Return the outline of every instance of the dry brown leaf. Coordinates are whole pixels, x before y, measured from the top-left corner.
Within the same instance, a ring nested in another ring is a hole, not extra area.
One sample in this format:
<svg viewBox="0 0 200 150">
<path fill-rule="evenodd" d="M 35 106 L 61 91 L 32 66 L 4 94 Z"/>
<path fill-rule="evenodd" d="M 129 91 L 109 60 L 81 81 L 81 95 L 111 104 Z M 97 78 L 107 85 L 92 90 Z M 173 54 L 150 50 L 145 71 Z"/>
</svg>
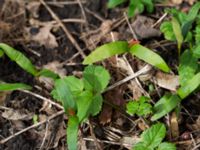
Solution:
<svg viewBox="0 0 200 150">
<path fill-rule="evenodd" d="M 182 3 L 184 1 L 182 0 L 171 0 L 172 3 L 176 5 L 178 5 Z"/>
<path fill-rule="evenodd" d="M 26 7 L 29 12 L 30 13 L 32 17 L 37 18 L 39 17 L 38 11 L 39 13 L 39 8 L 41 4 L 39 1 L 31 1 L 27 3 Z"/>
<path fill-rule="evenodd" d="M 177 87 L 178 89 L 179 83 L 179 79 L 177 75 L 173 75 L 164 73 L 160 71 L 158 71 L 155 76 L 155 83 L 161 87 L 172 91 L 176 91 Z"/>
<path fill-rule="evenodd" d="M 29 112 L 26 112 L 26 113 L 19 110 L 9 109 L 10 110 L 6 110 L 2 113 L 2 117 L 3 117 L 9 120 L 28 120 L 32 119 L 34 114 Z"/>
<path fill-rule="evenodd" d="M 155 22 L 154 20 L 148 17 L 139 15 L 138 17 L 137 15 L 137 17 L 132 24 L 132 26 L 139 40 L 140 39 L 145 39 L 153 37 L 158 37 L 162 34 L 161 33 L 159 30 L 152 27 L 151 27 Z"/>
<path fill-rule="evenodd" d="M 30 35 L 29 39 L 39 43 L 40 44 L 45 46 L 45 47 L 53 49 L 53 48 L 58 47 L 58 42 L 57 44 L 56 38 L 51 32 L 51 30 L 53 26 L 51 24 L 47 24 L 47 25 L 40 28 L 38 33 L 35 35 Z"/>
</svg>

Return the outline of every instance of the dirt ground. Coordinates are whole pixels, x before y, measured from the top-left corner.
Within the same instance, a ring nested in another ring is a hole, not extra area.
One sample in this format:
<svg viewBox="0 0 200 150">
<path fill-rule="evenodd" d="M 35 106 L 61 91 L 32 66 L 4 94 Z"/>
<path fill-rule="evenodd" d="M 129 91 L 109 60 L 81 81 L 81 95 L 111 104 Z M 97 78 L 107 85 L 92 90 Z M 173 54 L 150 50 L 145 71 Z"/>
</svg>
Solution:
<svg viewBox="0 0 200 150">
<path fill-rule="evenodd" d="M 177 75 L 177 69 L 178 61 L 176 52 L 171 50 L 176 49 L 176 43 L 165 40 L 159 29 L 160 22 L 156 22 L 164 15 L 164 9 L 174 7 L 173 3 L 166 5 L 157 4 L 153 13 L 149 14 L 145 12 L 132 18 L 127 22 L 124 12 L 126 9 L 127 4 L 111 9 L 107 9 L 107 0 L 67 0 L 63 1 L 57 0 L 0 0 L 0 41 L 9 44 L 22 52 L 30 59 L 37 68 L 48 68 L 62 76 L 67 75 L 74 75 L 81 78 L 84 65 L 81 64 L 84 57 L 97 47 L 105 43 L 120 40 L 128 41 L 134 38 L 130 26 L 133 28 L 141 44 L 153 50 L 161 55 L 172 69 L 173 73 Z M 66 129 L 67 117 L 63 112 L 59 104 L 55 104 L 51 96 L 52 83 L 48 80 L 40 78 L 35 78 L 23 70 L 15 63 L 11 61 L 6 56 L 0 59 L 0 81 L 11 83 L 19 82 L 29 84 L 34 88 L 31 92 L 23 91 L 17 91 L 0 93 L 0 150 L 33 150 L 40 149 L 48 150 L 63 150 L 67 149 L 66 138 Z M 156 70 L 153 70 L 145 76 L 119 86 L 104 94 L 105 101 L 101 113 L 95 117 L 91 117 L 89 121 L 80 126 L 79 139 L 79 145 L 80 149 L 120 149 L 124 150 L 129 149 L 139 140 L 140 133 L 147 128 L 150 121 L 141 117 L 131 116 L 126 113 L 125 109 L 125 105 L 128 99 L 136 99 L 143 95 L 150 95 L 156 102 L 166 90 L 158 85 L 155 91 L 148 92 L 148 84 L 155 84 L 151 79 L 160 73 L 163 78 L 162 73 Z M 171 114 L 167 117 L 160 120 L 166 124 L 168 128 L 166 140 L 175 143 L 180 150 L 191 150 L 195 141 L 200 141 L 200 100 L 200 93 L 196 93 L 183 101 L 181 108 L 181 115 L 178 121 L 179 129 L 179 134 L 175 139 L 171 136 L 173 129 L 170 123 Z M 101 64 L 108 69 L 112 77 L 110 85 L 126 77 L 127 75 L 124 70 L 116 65 L 115 57 L 103 61 Z M 126 59 L 134 72 L 138 71 L 145 63 L 129 55 L 120 56 Z M 188 9 L 192 6 L 185 2 L 175 7 Z M 150 28 L 153 24 L 154 28 Z M 36 121 L 33 120 L 37 117 Z"/>
</svg>

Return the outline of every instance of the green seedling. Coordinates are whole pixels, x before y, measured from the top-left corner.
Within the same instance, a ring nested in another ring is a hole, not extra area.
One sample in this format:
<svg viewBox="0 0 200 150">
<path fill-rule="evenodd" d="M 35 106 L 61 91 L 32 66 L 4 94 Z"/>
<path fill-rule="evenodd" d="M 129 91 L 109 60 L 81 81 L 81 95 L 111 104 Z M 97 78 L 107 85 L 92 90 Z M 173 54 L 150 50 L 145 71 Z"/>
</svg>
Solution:
<svg viewBox="0 0 200 150">
<path fill-rule="evenodd" d="M 133 150 L 176 150 L 176 146 L 174 144 L 167 142 L 162 142 L 166 135 L 166 130 L 165 125 L 161 123 L 156 123 L 158 124 L 153 125 L 148 129 L 144 131 L 141 135 L 141 141 L 135 145 L 134 144 Z"/>
<path fill-rule="evenodd" d="M 128 17 L 132 17 L 137 13 L 142 13 L 146 7 L 147 12 L 152 13 L 154 8 L 153 5 L 153 4 L 152 0 L 129 0 L 128 14 Z M 119 5 L 127 2 L 128 0 L 109 0 L 108 4 L 108 8 L 113 8 Z"/>
<path fill-rule="evenodd" d="M 99 66 L 90 65 L 85 68 L 83 74 L 83 78 L 79 79 L 73 76 L 68 76 L 61 79 L 59 79 L 55 80 L 55 86 L 52 92 L 51 93 L 54 98 L 56 100 L 61 102 L 64 107 L 65 111 L 65 112 L 68 116 L 67 135 L 67 141 L 69 150 L 73 150 L 77 149 L 77 144 L 78 128 L 80 124 L 87 120 L 89 116 L 93 116 L 97 115 L 100 111 L 102 106 L 103 98 L 101 94 L 104 91 L 108 84 L 110 79 L 110 76 L 107 70 L 106 71 L 103 67 Z"/>
<path fill-rule="evenodd" d="M 139 116 L 146 116 L 152 113 L 152 107 L 150 103 L 149 102 L 150 98 L 142 96 L 139 99 L 139 100 L 130 101 L 126 106 L 126 112 L 131 115 L 135 115 L 135 114 Z"/>
</svg>

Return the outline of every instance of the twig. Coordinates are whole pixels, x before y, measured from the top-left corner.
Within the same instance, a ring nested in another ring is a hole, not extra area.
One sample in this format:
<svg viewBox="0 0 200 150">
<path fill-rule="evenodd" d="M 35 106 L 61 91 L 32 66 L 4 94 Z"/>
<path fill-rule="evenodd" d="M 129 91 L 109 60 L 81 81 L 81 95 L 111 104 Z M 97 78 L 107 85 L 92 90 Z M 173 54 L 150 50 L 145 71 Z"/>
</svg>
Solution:
<svg viewBox="0 0 200 150">
<path fill-rule="evenodd" d="M 53 105 L 57 107 L 58 108 L 62 109 L 63 111 L 63 106 L 62 106 L 57 103 L 53 102 L 53 101 L 38 94 L 34 93 L 30 91 L 24 90 L 18 90 L 28 94 L 32 95 L 38 98 L 48 102 Z"/>
<path fill-rule="evenodd" d="M 167 13 L 164 13 L 163 16 L 160 17 L 158 21 L 151 26 L 153 28 L 161 22 L 167 15 Z"/>
<path fill-rule="evenodd" d="M 81 9 L 82 14 L 85 21 L 87 24 L 87 19 L 83 6 L 81 1 L 79 0 L 77 0 L 78 3 Z"/>
<path fill-rule="evenodd" d="M 51 15 L 54 20 L 58 22 L 59 25 L 63 30 L 68 38 L 71 42 L 81 55 L 84 59 L 86 56 L 83 52 L 82 50 L 74 38 L 62 22 L 59 18 L 52 10 L 44 1 L 45 0 L 40 0 L 40 1 Z"/>
<path fill-rule="evenodd" d="M 195 146 L 192 150 L 198 150 L 200 147 L 200 142 L 199 144 Z"/>
<path fill-rule="evenodd" d="M 62 110 L 58 112 L 57 113 L 52 115 L 52 116 L 49 117 L 49 119 L 47 119 L 36 124 L 33 124 L 33 125 L 26 128 L 16 133 L 15 133 L 12 135 L 0 141 L 0 144 L 4 144 L 5 143 L 11 139 L 29 130 L 37 127 L 47 122 L 48 121 L 49 121 L 60 115 L 64 114 L 64 110 Z"/>
<path fill-rule="evenodd" d="M 103 92 L 103 93 L 113 89 L 118 86 L 135 78 L 141 75 L 146 73 L 151 70 L 152 67 L 149 65 L 145 65 L 142 69 L 131 75 L 121 80 L 110 86 L 104 91 Z"/>
<path fill-rule="evenodd" d="M 46 124 L 46 128 L 44 137 L 41 145 L 39 149 L 40 150 L 42 150 L 43 147 L 48 134 L 47 135 L 49 126 L 49 120 L 47 120 Z"/>
<path fill-rule="evenodd" d="M 51 1 L 53 2 L 46 2 L 47 4 L 52 5 L 74 5 L 79 3 L 76 1 L 55 1 L 57 2 Z M 86 3 L 86 1 L 81 1 L 81 3 Z"/>
<path fill-rule="evenodd" d="M 134 39 L 137 40 L 138 40 L 137 36 L 132 27 L 128 19 L 126 12 L 124 12 L 124 16 L 129 27 Z"/>
</svg>

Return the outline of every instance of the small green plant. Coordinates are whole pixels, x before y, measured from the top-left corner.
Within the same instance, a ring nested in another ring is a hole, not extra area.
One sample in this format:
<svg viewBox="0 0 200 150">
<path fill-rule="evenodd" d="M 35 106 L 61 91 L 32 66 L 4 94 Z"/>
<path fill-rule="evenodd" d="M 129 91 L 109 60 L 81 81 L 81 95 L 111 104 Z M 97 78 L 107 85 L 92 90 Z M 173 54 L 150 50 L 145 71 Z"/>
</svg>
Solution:
<svg viewBox="0 0 200 150">
<path fill-rule="evenodd" d="M 129 0 L 128 14 L 128 17 L 132 17 L 137 13 L 142 13 L 146 7 L 147 12 L 149 12 L 149 13 L 153 12 L 153 8 L 154 9 L 152 0 Z M 113 8 L 119 5 L 127 2 L 128 0 L 109 0 L 108 4 L 108 8 Z"/>
<path fill-rule="evenodd" d="M 61 79 L 57 79 L 55 82 L 55 86 L 52 92 L 51 93 L 55 99 L 61 102 L 64 107 L 65 111 L 68 116 L 67 137 L 67 141 L 69 150 L 73 150 L 77 149 L 77 142 L 78 130 L 79 124 L 80 124 L 86 120 L 89 116 L 93 116 L 97 115 L 100 111 L 102 106 L 103 98 L 101 94 L 104 91 L 108 84 L 110 79 L 110 76 L 107 70 L 106 71 L 103 67 L 99 66 L 90 65 L 85 68 L 83 72 L 83 78 L 79 79 L 73 76 L 68 76 Z"/>
<path fill-rule="evenodd" d="M 135 115 L 135 114 L 139 116 L 146 116 L 152 113 L 152 107 L 150 103 L 149 102 L 150 98 L 148 97 L 142 96 L 138 99 L 140 100 L 129 101 L 127 105 L 126 104 L 126 109 L 127 113 L 131 115 Z"/>
<path fill-rule="evenodd" d="M 148 129 L 144 131 L 141 135 L 141 141 L 134 146 L 133 149 L 134 150 L 176 150 L 176 146 L 174 144 L 167 142 L 162 142 L 166 135 L 166 130 L 165 125 L 161 123 L 156 123 L 158 124 L 153 125 Z"/>
</svg>

